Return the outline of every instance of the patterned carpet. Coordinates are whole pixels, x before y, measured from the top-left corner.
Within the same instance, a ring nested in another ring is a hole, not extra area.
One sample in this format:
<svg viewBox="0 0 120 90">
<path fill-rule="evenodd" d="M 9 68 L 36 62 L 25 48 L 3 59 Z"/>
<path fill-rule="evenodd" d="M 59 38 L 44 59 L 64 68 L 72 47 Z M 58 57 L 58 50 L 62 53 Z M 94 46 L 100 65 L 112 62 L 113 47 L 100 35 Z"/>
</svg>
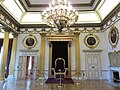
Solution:
<svg viewBox="0 0 120 90">
<path fill-rule="evenodd" d="M 71 83 L 69 84 L 73 84 L 75 82 L 70 78 L 64 78 L 64 80 L 61 80 L 61 83 L 65 83 L 64 84 L 66 83 L 67 84 Z M 57 80 L 53 78 L 48 78 L 45 83 L 60 83 L 60 80 Z"/>
</svg>

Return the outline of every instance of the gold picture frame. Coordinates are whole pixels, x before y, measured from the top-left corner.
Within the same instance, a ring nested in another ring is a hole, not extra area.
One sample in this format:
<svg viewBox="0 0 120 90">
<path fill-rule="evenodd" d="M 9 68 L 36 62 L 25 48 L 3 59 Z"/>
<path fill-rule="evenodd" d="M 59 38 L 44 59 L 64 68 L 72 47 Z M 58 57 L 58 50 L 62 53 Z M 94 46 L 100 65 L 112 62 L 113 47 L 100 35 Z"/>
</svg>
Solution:
<svg viewBox="0 0 120 90">
<path fill-rule="evenodd" d="M 100 41 L 98 37 L 94 34 L 89 34 L 84 38 L 84 42 L 86 46 L 92 49 L 93 49 L 98 45 Z"/>
<path fill-rule="evenodd" d="M 118 29 L 114 26 L 113 25 L 110 29 L 110 31 L 108 37 L 110 44 L 112 47 L 113 48 L 115 48 L 117 46 L 119 39 L 119 34 Z"/>
<path fill-rule="evenodd" d="M 36 46 L 37 42 L 37 41 L 36 37 L 30 34 L 30 35 L 25 36 L 22 42 L 23 42 L 23 44 L 26 48 L 30 49 Z"/>
</svg>

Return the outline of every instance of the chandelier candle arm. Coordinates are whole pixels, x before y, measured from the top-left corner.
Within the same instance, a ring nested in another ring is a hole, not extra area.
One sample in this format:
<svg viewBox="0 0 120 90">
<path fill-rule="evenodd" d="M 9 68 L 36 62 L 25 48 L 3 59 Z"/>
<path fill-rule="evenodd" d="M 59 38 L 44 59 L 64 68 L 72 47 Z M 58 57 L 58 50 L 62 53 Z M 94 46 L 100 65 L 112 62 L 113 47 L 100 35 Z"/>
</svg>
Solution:
<svg viewBox="0 0 120 90">
<path fill-rule="evenodd" d="M 53 0 L 51 4 L 49 4 L 49 7 L 42 13 L 43 19 L 47 25 L 51 26 L 52 27 L 57 27 L 60 33 L 61 33 L 63 28 L 68 27 L 73 24 L 78 20 L 78 12 L 75 11 L 75 9 L 73 9 L 71 4 L 70 3 L 69 1 L 67 4 L 67 0 L 58 0 L 57 4 L 54 0 Z"/>
</svg>

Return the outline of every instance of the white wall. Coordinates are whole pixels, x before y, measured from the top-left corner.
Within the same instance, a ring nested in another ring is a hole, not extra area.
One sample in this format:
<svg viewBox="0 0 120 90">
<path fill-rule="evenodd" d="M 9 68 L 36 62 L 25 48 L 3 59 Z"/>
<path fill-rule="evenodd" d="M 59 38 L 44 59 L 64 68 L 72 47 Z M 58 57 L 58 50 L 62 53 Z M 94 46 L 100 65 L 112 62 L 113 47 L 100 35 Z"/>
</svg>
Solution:
<svg viewBox="0 0 120 90">
<path fill-rule="evenodd" d="M 101 67 L 102 79 L 106 79 L 107 77 L 106 78 L 108 69 L 107 66 L 108 64 L 106 60 L 106 49 L 105 38 L 104 40 L 105 36 L 104 33 L 95 33 L 93 34 L 97 35 L 100 41 L 97 47 L 93 49 L 92 50 L 102 50 L 101 55 Z M 80 53 L 81 59 L 80 57 L 81 61 L 81 69 L 84 70 L 85 70 L 86 66 L 85 65 L 85 52 L 82 51 L 85 50 L 91 50 L 90 48 L 85 45 L 84 40 L 85 36 L 89 34 L 90 33 L 81 33 L 80 36 L 79 40 L 80 38 Z"/>
<path fill-rule="evenodd" d="M 106 60 L 108 63 L 107 67 L 108 67 L 109 70 L 109 60 L 108 53 L 111 52 L 115 51 L 116 49 L 116 51 L 120 50 L 120 38 L 117 45 L 115 48 L 112 48 L 112 47 L 109 42 L 108 36 L 109 34 L 110 28 L 108 28 L 104 33 L 106 37 L 105 36 L 106 49 Z M 114 26 L 118 29 L 119 35 L 119 39 L 120 37 L 120 19 L 119 21 L 114 24 Z M 108 73 L 107 78 L 110 79 L 110 73 Z"/>
<path fill-rule="evenodd" d="M 16 79 L 17 77 L 17 68 L 19 60 L 19 56 L 21 56 L 21 54 L 22 54 L 20 50 L 29 50 L 23 45 L 22 41 L 23 43 L 23 39 L 29 34 L 20 34 L 18 35 L 17 44 L 17 49 L 16 58 L 15 67 L 15 71 L 14 75 Z M 40 34 L 34 34 L 32 35 L 36 36 L 37 42 L 36 46 L 31 49 L 32 50 L 39 50 L 37 53 L 37 66 L 39 66 L 40 54 L 40 46 L 41 38 Z M 37 67 L 37 71 L 39 68 L 40 67 Z"/>
<path fill-rule="evenodd" d="M 99 45 L 95 48 L 94 48 L 95 50 L 100 49 L 102 50 L 101 55 L 101 67 L 103 78 L 105 79 L 107 75 L 106 76 L 107 72 L 108 68 L 107 69 L 108 63 L 107 63 L 108 61 L 106 59 L 106 54 L 107 56 L 106 51 L 106 43 L 104 43 L 105 41 L 105 34 L 103 33 L 95 33 L 95 35 L 97 35 L 100 40 L 100 41 Z M 80 57 L 81 63 L 80 61 L 81 65 L 81 69 L 84 70 L 85 70 L 85 52 L 84 54 L 83 50 L 91 50 L 85 45 L 84 40 L 85 36 L 89 34 L 90 33 L 81 33 L 79 37 L 80 43 Z M 27 50 L 26 46 L 25 48 L 22 42 L 23 39 L 25 39 L 23 38 L 29 34 L 19 34 L 18 37 L 17 52 L 16 61 L 16 65 L 15 70 L 17 70 L 18 62 L 19 58 L 19 54 L 20 56 L 21 54 L 20 50 Z M 76 69 L 75 62 L 76 64 L 75 59 L 75 47 L 74 38 L 71 45 L 71 65 L 72 75 L 74 75 Z M 47 74 L 48 72 L 47 73 L 49 66 L 49 44 L 46 38 L 45 51 L 45 68 Z M 37 43 L 35 47 L 30 50 L 34 50 L 38 49 L 39 51 L 37 54 L 38 58 L 37 66 L 39 66 L 39 62 L 40 52 L 40 46 L 41 38 L 39 34 L 34 34 L 32 35 L 36 36 L 38 42 Z M 36 68 L 39 69 L 39 67 Z M 16 74 L 17 76 L 17 71 Z"/>
<path fill-rule="evenodd" d="M 102 50 L 101 55 L 101 65 L 102 79 L 109 79 L 109 75 L 108 71 L 109 63 L 108 53 L 113 51 L 116 50 L 120 50 L 120 40 L 119 41 L 116 47 L 112 49 L 112 47 L 109 42 L 108 36 L 109 34 L 110 28 L 109 28 L 104 32 L 99 33 L 95 33 L 93 34 L 97 35 L 100 40 L 100 42 L 96 48 L 93 49 L 96 50 Z M 89 48 L 85 45 L 84 40 L 85 36 L 89 34 L 90 33 L 81 33 L 79 37 L 80 45 L 80 59 L 81 67 L 79 67 L 83 70 L 85 70 L 85 52 L 84 54 L 83 50 L 90 50 L 90 48 Z M 21 50 L 25 50 L 28 48 L 24 47 L 24 46 L 22 42 L 23 38 L 27 35 L 29 34 L 20 34 L 18 35 L 17 50 L 16 61 L 16 65 L 15 70 L 17 70 L 19 55 L 21 54 L 20 51 Z M 74 41 L 75 43 L 74 38 L 71 44 L 71 64 L 72 76 L 75 72 L 76 68 L 75 64 L 76 66 L 75 61 L 75 45 Z M 49 63 L 49 44 L 46 38 L 45 51 L 45 67 L 46 73 L 48 73 Z M 36 36 L 37 40 L 38 41 L 36 46 L 33 48 L 32 49 L 32 50 L 37 49 L 39 50 L 38 54 L 37 52 L 38 59 L 37 66 L 39 66 L 40 57 L 40 48 L 41 36 L 38 34 L 34 34 L 32 35 Z M 120 34 L 120 32 L 120 21 L 117 22 L 113 25 L 116 26 L 118 29 Z M 119 34 L 119 39 L 120 37 L 120 36 Z M 36 68 L 39 69 L 39 67 Z M 17 76 L 17 73 L 16 74 Z"/>
</svg>

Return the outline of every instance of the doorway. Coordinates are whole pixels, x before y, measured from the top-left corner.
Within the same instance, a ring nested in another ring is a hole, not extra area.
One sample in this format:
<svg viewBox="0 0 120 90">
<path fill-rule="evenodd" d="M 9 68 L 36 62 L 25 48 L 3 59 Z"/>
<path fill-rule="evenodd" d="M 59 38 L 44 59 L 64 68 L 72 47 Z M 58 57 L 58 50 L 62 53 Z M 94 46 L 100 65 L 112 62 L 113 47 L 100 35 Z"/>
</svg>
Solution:
<svg viewBox="0 0 120 90">
<path fill-rule="evenodd" d="M 52 68 L 56 67 L 55 66 L 55 60 L 58 58 L 63 58 L 65 61 L 65 68 L 68 68 L 68 42 L 66 41 L 53 41 L 52 44 Z"/>
<path fill-rule="evenodd" d="M 35 79 L 36 77 L 36 56 L 19 56 L 18 70 L 18 73 L 17 78 L 20 79 Z"/>
<path fill-rule="evenodd" d="M 86 78 L 89 79 L 101 79 L 102 78 L 101 71 L 101 61 L 100 54 L 101 50 L 84 50 L 85 54 L 85 59 L 86 73 Z"/>
<path fill-rule="evenodd" d="M 54 60 L 57 58 L 53 59 L 53 45 L 54 41 L 55 43 L 59 42 L 57 43 L 61 43 L 64 42 L 62 43 L 66 42 L 67 54 L 67 59 L 64 59 L 68 61 L 67 62 L 66 64 L 68 65 L 64 66 L 68 68 L 68 73 L 67 77 L 71 77 L 71 43 L 74 37 L 75 36 L 70 34 L 68 35 L 61 34 L 58 34 L 54 35 L 48 35 L 47 38 L 49 42 L 49 77 L 53 77 L 52 72 L 51 74 L 52 68 L 55 64 L 54 64 L 53 60 Z M 60 50 L 61 48 L 60 47 L 56 48 Z M 66 50 L 61 51 L 63 52 Z M 53 61 L 53 65 L 52 63 Z M 58 53 L 58 50 L 57 51 Z"/>
<path fill-rule="evenodd" d="M 33 77 L 33 72 L 34 60 L 34 56 L 27 56 L 26 65 L 26 78 L 28 79 L 32 79 L 33 78 L 32 75 Z"/>
</svg>

